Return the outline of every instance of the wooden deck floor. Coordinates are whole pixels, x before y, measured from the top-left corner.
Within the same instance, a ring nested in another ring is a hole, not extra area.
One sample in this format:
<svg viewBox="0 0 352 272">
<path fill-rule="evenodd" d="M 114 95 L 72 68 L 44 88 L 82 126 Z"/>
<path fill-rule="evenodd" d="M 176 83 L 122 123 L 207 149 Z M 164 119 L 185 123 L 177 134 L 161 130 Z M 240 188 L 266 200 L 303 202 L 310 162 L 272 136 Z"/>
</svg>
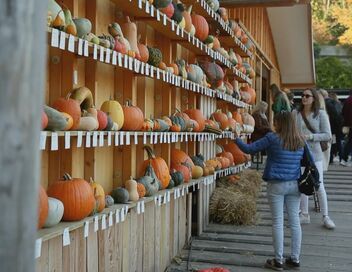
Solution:
<svg viewBox="0 0 352 272">
<path fill-rule="evenodd" d="M 260 219 L 257 225 L 242 227 L 226 225 L 210 224 L 201 236 L 192 238 L 191 249 L 183 250 L 177 263 L 172 264 L 167 271 L 187 271 L 218 266 L 225 267 L 234 272 L 246 272 L 271 271 L 263 267 L 265 260 L 273 256 L 271 229 L 271 221 L 269 209 L 265 195 L 266 187 L 263 183 L 263 192 L 258 201 L 258 211 Z M 325 184 L 328 195 L 330 217 L 334 220 L 337 227 L 333 231 L 324 229 L 321 222 L 322 215 L 313 211 L 313 200 L 310 201 L 311 211 L 311 224 L 303 226 L 303 234 L 301 258 L 301 271 L 308 272 L 352 272 L 352 168 L 345 168 L 333 165 L 325 175 Z M 285 229 L 285 253 L 289 253 L 288 242 L 290 238 L 289 229 Z"/>
</svg>

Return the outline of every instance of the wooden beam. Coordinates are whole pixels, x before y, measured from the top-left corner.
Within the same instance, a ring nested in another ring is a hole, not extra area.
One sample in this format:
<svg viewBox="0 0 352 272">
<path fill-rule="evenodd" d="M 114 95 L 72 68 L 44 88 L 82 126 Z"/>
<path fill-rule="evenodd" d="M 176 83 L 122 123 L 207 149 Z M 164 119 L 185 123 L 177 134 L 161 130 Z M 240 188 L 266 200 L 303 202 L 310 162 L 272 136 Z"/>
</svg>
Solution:
<svg viewBox="0 0 352 272">
<path fill-rule="evenodd" d="M 259 0 L 223 0 L 219 2 L 222 7 L 273 7 L 286 6 L 290 6 L 300 4 L 306 4 L 310 3 L 310 0 L 265 0 L 267 1 Z"/>
</svg>

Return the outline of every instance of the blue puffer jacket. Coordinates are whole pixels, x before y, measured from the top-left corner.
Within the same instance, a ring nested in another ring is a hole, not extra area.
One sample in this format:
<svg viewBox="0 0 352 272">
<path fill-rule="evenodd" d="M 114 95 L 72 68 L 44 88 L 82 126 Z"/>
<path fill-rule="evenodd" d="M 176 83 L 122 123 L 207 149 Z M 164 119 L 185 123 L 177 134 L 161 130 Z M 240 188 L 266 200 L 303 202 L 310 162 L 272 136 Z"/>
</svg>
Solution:
<svg viewBox="0 0 352 272">
<path fill-rule="evenodd" d="M 300 176 L 300 161 L 303 155 L 304 149 L 303 147 L 296 151 L 289 151 L 282 148 L 282 142 L 277 134 L 272 132 L 268 133 L 262 138 L 250 144 L 245 144 L 239 137 L 235 141 L 239 148 L 244 152 L 248 154 L 253 154 L 266 149 L 267 155 L 267 160 L 265 168 L 263 175 L 263 179 L 268 182 L 273 181 L 288 181 L 297 180 Z"/>
</svg>

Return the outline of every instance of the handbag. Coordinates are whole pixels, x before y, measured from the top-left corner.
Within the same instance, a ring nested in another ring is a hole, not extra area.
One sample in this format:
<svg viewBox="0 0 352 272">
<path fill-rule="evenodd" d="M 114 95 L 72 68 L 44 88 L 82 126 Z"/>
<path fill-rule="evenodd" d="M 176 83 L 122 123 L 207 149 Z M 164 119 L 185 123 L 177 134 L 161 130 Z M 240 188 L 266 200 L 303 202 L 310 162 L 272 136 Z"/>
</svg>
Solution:
<svg viewBox="0 0 352 272">
<path fill-rule="evenodd" d="M 306 126 L 313 134 L 316 133 L 316 132 L 310 124 L 302 110 L 301 114 L 303 119 L 303 122 L 304 120 Z M 323 152 L 327 150 L 328 148 L 328 141 L 320 141 L 320 145 Z"/>
<path fill-rule="evenodd" d="M 307 144 L 305 143 L 303 156 L 301 162 L 301 166 L 304 166 L 305 168 L 299 179 L 297 180 L 298 184 L 299 191 L 304 194 L 309 196 L 314 194 L 314 192 L 318 190 L 320 185 L 319 174 L 318 170 L 314 162 L 310 152 Z"/>
</svg>

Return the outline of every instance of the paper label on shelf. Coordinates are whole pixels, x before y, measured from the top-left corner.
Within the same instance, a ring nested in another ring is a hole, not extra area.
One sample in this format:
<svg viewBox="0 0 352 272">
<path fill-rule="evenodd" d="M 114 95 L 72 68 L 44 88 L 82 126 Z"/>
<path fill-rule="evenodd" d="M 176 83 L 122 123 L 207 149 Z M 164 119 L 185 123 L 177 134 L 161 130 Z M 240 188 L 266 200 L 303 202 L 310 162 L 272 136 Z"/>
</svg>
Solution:
<svg viewBox="0 0 352 272">
<path fill-rule="evenodd" d="M 200 183 L 197 184 L 197 188 L 199 191 L 200 187 Z"/>
<path fill-rule="evenodd" d="M 113 224 L 113 213 L 111 210 L 109 213 L 108 221 L 108 225 L 110 228 Z"/>
<path fill-rule="evenodd" d="M 180 34 L 180 29 L 178 25 L 177 24 L 176 31 L 176 35 L 179 36 Z"/>
<path fill-rule="evenodd" d="M 180 134 L 180 142 L 183 142 L 184 137 L 184 133 L 182 131 Z"/>
<path fill-rule="evenodd" d="M 168 133 L 167 136 L 167 143 L 171 143 L 171 133 Z"/>
<path fill-rule="evenodd" d="M 150 12 L 150 5 L 148 1 L 146 1 L 145 6 L 145 11 L 148 15 Z"/>
<path fill-rule="evenodd" d="M 86 132 L 86 147 L 91 147 L 91 132 Z"/>
<path fill-rule="evenodd" d="M 181 27 L 181 37 L 184 38 L 185 32 Z"/>
<path fill-rule="evenodd" d="M 51 39 L 51 46 L 54 47 L 59 47 L 59 30 L 58 30 L 54 28 L 52 28 Z"/>
<path fill-rule="evenodd" d="M 157 8 L 156 15 L 157 21 L 160 21 L 160 12 Z"/>
<path fill-rule="evenodd" d="M 193 183 L 192 186 L 193 191 L 197 190 L 195 188 L 195 183 Z"/>
<path fill-rule="evenodd" d="M 120 222 L 120 210 L 118 209 L 116 209 L 115 214 L 115 222 L 116 224 Z"/>
<path fill-rule="evenodd" d="M 78 55 L 82 55 L 83 53 L 83 41 L 80 37 L 78 40 L 78 50 L 77 48 Z"/>
<path fill-rule="evenodd" d="M 138 0 L 138 8 L 141 9 L 142 9 L 142 0 Z"/>
<path fill-rule="evenodd" d="M 187 186 L 186 189 L 186 193 L 189 194 L 189 186 Z"/>
<path fill-rule="evenodd" d="M 174 192 L 174 200 L 178 199 L 177 198 L 177 189 L 175 189 Z"/>
<path fill-rule="evenodd" d="M 123 207 L 121 210 L 120 216 L 121 222 L 124 222 L 125 220 L 125 211 Z"/>
<path fill-rule="evenodd" d="M 85 221 L 84 226 L 84 238 L 88 237 L 89 231 L 89 221 Z"/>
<path fill-rule="evenodd" d="M 137 212 L 137 214 L 140 214 L 140 209 L 141 209 L 140 205 L 141 207 L 141 202 L 137 202 L 137 208 L 136 206 Z"/>
<path fill-rule="evenodd" d="M 108 131 L 107 140 L 107 145 L 110 146 L 111 146 L 112 142 L 112 132 L 110 131 Z"/>
<path fill-rule="evenodd" d="M 165 143 L 169 142 L 167 141 L 168 137 L 169 132 L 168 134 L 166 131 L 163 136 L 164 136 L 163 139 L 164 137 L 163 142 Z"/>
<path fill-rule="evenodd" d="M 141 62 L 140 72 L 143 76 L 145 73 L 145 63 L 143 62 Z"/>
<path fill-rule="evenodd" d="M 188 142 L 188 133 L 186 131 L 185 136 L 185 142 Z"/>
<path fill-rule="evenodd" d="M 171 200 L 171 194 L 169 190 L 167 193 L 167 202 L 170 202 Z"/>
<path fill-rule="evenodd" d="M 111 53 L 111 51 L 108 47 L 106 50 L 105 62 L 108 63 L 110 63 Z"/>
<path fill-rule="evenodd" d="M 141 213 L 144 213 L 145 211 L 145 202 L 143 201 L 141 201 Z"/>
<path fill-rule="evenodd" d="M 63 246 L 71 245 L 70 244 L 70 240 L 69 229 L 67 226 L 63 231 Z"/>
<path fill-rule="evenodd" d="M 185 194 L 185 187 L 183 185 L 182 189 L 182 193 L 181 193 L 183 197 Z"/>
<path fill-rule="evenodd" d="M 89 55 L 89 45 L 88 41 L 84 41 L 84 56 L 88 57 Z"/>
<path fill-rule="evenodd" d="M 119 144 L 119 133 L 117 132 L 115 132 L 115 146 L 118 146 Z"/>
<path fill-rule="evenodd" d="M 150 72 L 150 65 L 147 63 L 145 66 L 145 75 L 148 76 L 149 76 Z"/>
<path fill-rule="evenodd" d="M 173 143 L 176 142 L 176 134 L 174 133 L 172 133 L 171 139 L 171 143 L 172 141 Z"/>
<path fill-rule="evenodd" d="M 165 191 L 163 198 L 163 204 L 166 204 L 167 202 L 167 194 Z"/>
<path fill-rule="evenodd" d="M 167 23 L 167 18 L 165 14 L 163 14 L 163 25 L 165 25 L 166 27 Z"/>
<path fill-rule="evenodd" d="M 98 51 L 97 53 L 98 49 L 97 51 L 97 46 L 95 43 L 93 46 L 93 59 L 97 59 L 97 57 Z"/>
<path fill-rule="evenodd" d="M 70 147 L 70 133 L 71 132 L 67 131 L 65 133 L 65 149 L 69 149 Z"/>
<path fill-rule="evenodd" d="M 152 143 L 157 144 L 158 143 L 158 139 L 159 133 L 155 133 L 154 138 L 154 142 Z"/>
<path fill-rule="evenodd" d="M 173 75 L 171 75 L 171 84 L 175 85 L 175 76 Z"/>
<path fill-rule="evenodd" d="M 128 69 L 128 57 L 129 59 L 128 55 L 124 55 L 124 68 Z"/>
<path fill-rule="evenodd" d="M 154 133 L 150 133 L 149 137 L 150 135 L 150 144 L 153 144 L 153 141 Z"/>
<path fill-rule="evenodd" d="M 147 135 L 144 131 L 143 138 L 143 144 L 145 145 L 147 142 Z"/>
<path fill-rule="evenodd" d="M 134 132 L 134 144 L 137 145 L 138 143 L 138 133 L 136 132 Z"/>
<path fill-rule="evenodd" d="M 117 52 L 113 50 L 112 53 L 112 65 L 117 65 Z"/>
<path fill-rule="evenodd" d="M 150 14 L 153 18 L 154 17 L 155 9 L 153 5 L 151 5 L 150 10 Z"/>
<path fill-rule="evenodd" d="M 104 146 L 104 133 L 105 132 L 101 131 L 99 133 L 99 145 L 100 147 Z"/>
<path fill-rule="evenodd" d="M 188 42 L 191 42 L 191 34 L 188 32 L 187 34 Z"/>
<path fill-rule="evenodd" d="M 51 137 L 51 150 L 53 151 L 58 150 L 58 136 L 57 132 L 52 132 Z"/>
<path fill-rule="evenodd" d="M 106 214 L 103 214 L 101 220 L 101 229 L 104 230 L 106 229 Z"/>
<path fill-rule="evenodd" d="M 39 258 L 41 255 L 42 242 L 42 238 L 38 238 L 37 240 L 36 238 L 35 247 L 35 258 Z"/>
<path fill-rule="evenodd" d="M 96 147 L 98 144 L 98 132 L 94 131 L 93 133 L 92 142 L 92 147 Z"/>
<path fill-rule="evenodd" d="M 47 132 L 45 131 L 41 131 L 40 136 L 40 150 L 45 150 L 46 144 Z"/>
<path fill-rule="evenodd" d="M 70 52 L 74 52 L 75 46 L 75 40 L 73 35 L 69 34 L 68 43 L 68 51 Z"/>
<path fill-rule="evenodd" d="M 155 67 L 154 66 L 150 66 L 150 75 L 153 79 L 154 75 L 154 71 Z"/>
<path fill-rule="evenodd" d="M 94 218 L 94 232 L 97 232 L 99 228 L 99 220 L 98 222 L 99 218 L 100 217 L 96 216 Z"/>
<path fill-rule="evenodd" d="M 156 68 L 156 78 L 159 79 L 160 79 L 160 69 L 158 68 Z"/>
<path fill-rule="evenodd" d="M 160 142 L 161 144 L 164 143 L 164 132 L 160 133 Z"/>
<path fill-rule="evenodd" d="M 158 200 L 158 196 L 155 196 L 154 199 L 154 204 L 157 205 Z"/>
<path fill-rule="evenodd" d="M 123 62 L 122 64 L 123 60 L 122 62 L 123 55 L 121 53 L 117 53 L 118 65 L 120 67 L 122 67 Z"/>
<path fill-rule="evenodd" d="M 126 132 L 126 145 L 130 145 L 130 132 Z"/>
<path fill-rule="evenodd" d="M 120 136 L 120 144 L 123 145 L 124 143 L 124 132 L 121 131 L 119 132 Z"/>
<path fill-rule="evenodd" d="M 171 22 L 171 27 L 172 31 L 175 31 L 175 22 L 173 19 Z"/>
<path fill-rule="evenodd" d="M 160 194 L 158 197 L 158 206 L 161 206 L 162 201 L 162 197 Z"/>
<path fill-rule="evenodd" d="M 128 69 L 132 71 L 134 66 L 134 58 L 128 57 L 129 64 Z"/>
<path fill-rule="evenodd" d="M 81 147 L 82 145 L 83 132 L 81 131 L 76 132 L 78 133 L 77 136 L 77 147 Z"/>
</svg>

